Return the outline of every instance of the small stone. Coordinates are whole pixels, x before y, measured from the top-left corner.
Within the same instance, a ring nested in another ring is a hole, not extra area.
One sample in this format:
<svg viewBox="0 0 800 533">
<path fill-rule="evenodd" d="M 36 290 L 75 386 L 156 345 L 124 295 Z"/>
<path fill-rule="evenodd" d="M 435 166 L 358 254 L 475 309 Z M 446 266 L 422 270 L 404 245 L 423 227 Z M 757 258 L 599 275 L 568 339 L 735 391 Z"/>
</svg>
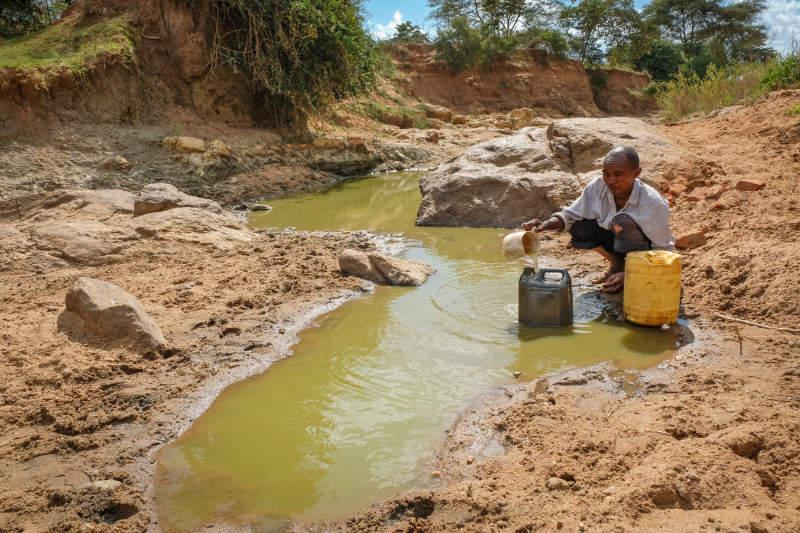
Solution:
<svg viewBox="0 0 800 533">
<path fill-rule="evenodd" d="M 763 181 L 752 179 L 744 179 L 738 181 L 735 186 L 736 190 L 747 191 L 757 191 L 765 187 L 765 183 Z"/>
<path fill-rule="evenodd" d="M 569 484 L 566 480 L 556 477 L 552 477 L 547 480 L 546 485 L 547 490 L 566 490 L 570 488 Z"/>
<path fill-rule="evenodd" d="M 752 533 L 768 533 L 769 530 L 765 527 L 757 522 L 751 521 L 749 524 L 749 528 Z"/>
<path fill-rule="evenodd" d="M 522 373 L 519 371 L 514 371 L 513 373 L 513 377 L 518 378 L 520 377 Z"/>
<path fill-rule="evenodd" d="M 467 465 L 470 465 L 474 463 L 475 459 L 475 457 L 471 455 L 469 456 L 467 456 L 466 461 Z"/>
<path fill-rule="evenodd" d="M 680 249 L 692 249 L 706 244 L 707 240 L 705 233 L 699 229 L 693 229 L 682 234 L 677 237 L 675 243 L 676 247 Z"/>
<path fill-rule="evenodd" d="M 442 474 L 441 471 L 435 470 L 431 472 L 431 477 L 434 478 L 441 478 Z"/>
<path fill-rule="evenodd" d="M 178 136 L 170 136 L 163 139 L 162 144 L 163 146 L 171 149 L 176 152 L 184 153 L 201 152 L 206 152 L 206 147 L 205 142 L 201 139 L 192 137 Z"/>
<path fill-rule="evenodd" d="M 101 163 L 100 167 L 105 170 L 125 171 L 131 169 L 131 164 L 124 157 L 120 155 L 115 156 L 107 159 Z"/>
<path fill-rule="evenodd" d="M 679 183 L 672 183 L 668 189 L 668 193 L 676 197 L 684 193 L 687 189 L 686 185 Z"/>
<path fill-rule="evenodd" d="M 464 115 L 455 115 L 451 117 L 451 122 L 456 125 L 463 125 L 467 124 L 468 120 L 468 117 Z"/>
<path fill-rule="evenodd" d="M 95 489 L 105 492 L 111 492 L 115 490 L 123 484 L 120 481 L 112 479 L 106 479 L 102 480 L 99 480 L 88 483 L 83 487 Z"/>
</svg>

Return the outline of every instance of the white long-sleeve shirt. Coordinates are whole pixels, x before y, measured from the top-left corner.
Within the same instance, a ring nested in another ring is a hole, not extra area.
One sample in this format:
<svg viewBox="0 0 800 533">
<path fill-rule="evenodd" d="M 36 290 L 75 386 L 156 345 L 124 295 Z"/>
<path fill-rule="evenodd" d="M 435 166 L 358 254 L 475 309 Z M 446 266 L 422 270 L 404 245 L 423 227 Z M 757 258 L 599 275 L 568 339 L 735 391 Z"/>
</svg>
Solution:
<svg viewBox="0 0 800 533">
<path fill-rule="evenodd" d="M 569 206 L 554 214 L 564 222 L 564 231 L 568 231 L 574 222 L 584 219 L 596 219 L 601 228 L 610 229 L 612 218 L 618 213 L 626 213 L 639 225 L 652 244 L 653 249 L 674 250 L 674 239 L 669 226 L 669 206 L 665 199 L 652 187 L 636 179 L 630 196 L 624 207 L 618 210 L 612 193 L 601 177 L 597 177 L 586 186 L 579 197 Z"/>
</svg>

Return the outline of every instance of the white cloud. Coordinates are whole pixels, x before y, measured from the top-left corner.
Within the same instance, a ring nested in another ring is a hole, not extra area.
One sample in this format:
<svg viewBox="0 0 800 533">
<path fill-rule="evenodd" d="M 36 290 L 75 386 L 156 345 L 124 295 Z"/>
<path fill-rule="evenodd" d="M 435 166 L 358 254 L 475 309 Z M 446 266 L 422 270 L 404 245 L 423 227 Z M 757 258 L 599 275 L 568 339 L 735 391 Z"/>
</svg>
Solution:
<svg viewBox="0 0 800 533">
<path fill-rule="evenodd" d="M 377 39 L 381 40 L 391 38 L 394 34 L 398 25 L 400 25 L 403 21 L 403 14 L 398 10 L 396 10 L 391 20 L 387 24 L 374 23 L 373 26 L 372 35 Z"/>
<path fill-rule="evenodd" d="M 763 21 L 767 27 L 767 31 L 769 36 L 769 44 L 779 52 L 784 53 L 789 51 L 792 47 L 792 38 L 800 40 L 800 0 L 768 0 L 767 4 L 767 8 L 762 17 Z"/>
</svg>

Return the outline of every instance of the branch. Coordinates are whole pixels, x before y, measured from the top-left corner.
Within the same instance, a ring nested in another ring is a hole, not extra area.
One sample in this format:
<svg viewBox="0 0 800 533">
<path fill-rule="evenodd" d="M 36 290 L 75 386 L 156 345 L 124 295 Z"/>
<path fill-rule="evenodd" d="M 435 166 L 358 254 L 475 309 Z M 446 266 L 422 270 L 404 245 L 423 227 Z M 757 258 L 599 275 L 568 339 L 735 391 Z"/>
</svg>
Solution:
<svg viewBox="0 0 800 533">
<path fill-rule="evenodd" d="M 800 334 L 800 328 L 794 328 L 784 327 L 769 325 L 752 321 L 729 316 L 718 313 L 714 313 L 714 316 L 726 320 L 749 325 L 762 328 L 792 333 L 796 334 Z"/>
</svg>

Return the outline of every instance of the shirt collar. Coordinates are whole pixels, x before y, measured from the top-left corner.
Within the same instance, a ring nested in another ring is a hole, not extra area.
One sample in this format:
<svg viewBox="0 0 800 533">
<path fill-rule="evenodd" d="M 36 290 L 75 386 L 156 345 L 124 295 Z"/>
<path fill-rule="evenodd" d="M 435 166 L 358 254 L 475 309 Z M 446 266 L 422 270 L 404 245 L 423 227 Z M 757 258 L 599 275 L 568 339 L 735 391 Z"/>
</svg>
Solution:
<svg viewBox="0 0 800 533">
<path fill-rule="evenodd" d="M 626 206 L 635 207 L 639 205 L 641 194 L 642 185 L 639 178 L 635 178 L 633 188 L 626 205 Z M 610 190 L 607 186 L 603 180 L 603 186 L 604 184 L 602 195 L 603 197 L 608 196 L 613 203 L 614 200 L 613 195 Z"/>
</svg>

